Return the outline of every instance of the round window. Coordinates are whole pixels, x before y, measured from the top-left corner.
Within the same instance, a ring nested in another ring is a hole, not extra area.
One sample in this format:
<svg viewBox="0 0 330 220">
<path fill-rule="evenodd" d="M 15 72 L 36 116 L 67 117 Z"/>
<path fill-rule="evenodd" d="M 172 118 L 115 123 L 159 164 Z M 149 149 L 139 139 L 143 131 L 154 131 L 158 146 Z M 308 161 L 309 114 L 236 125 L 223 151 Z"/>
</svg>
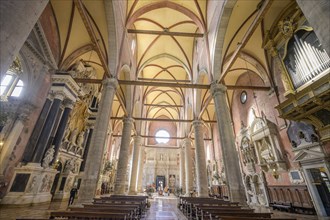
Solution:
<svg viewBox="0 0 330 220">
<path fill-rule="evenodd" d="M 169 140 L 170 134 L 165 130 L 158 130 L 155 135 L 156 138 L 156 142 L 159 143 L 167 143 Z"/>
<path fill-rule="evenodd" d="M 247 99 L 247 95 L 246 91 L 242 91 L 241 95 L 240 96 L 240 100 L 242 104 L 246 103 Z"/>
</svg>

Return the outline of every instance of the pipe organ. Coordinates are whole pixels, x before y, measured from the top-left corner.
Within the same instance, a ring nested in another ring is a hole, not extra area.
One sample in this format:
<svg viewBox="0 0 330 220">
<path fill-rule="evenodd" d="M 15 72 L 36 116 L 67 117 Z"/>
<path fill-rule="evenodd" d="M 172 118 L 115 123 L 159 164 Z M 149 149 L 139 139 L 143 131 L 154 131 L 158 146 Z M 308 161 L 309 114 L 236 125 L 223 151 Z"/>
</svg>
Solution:
<svg viewBox="0 0 330 220">
<path fill-rule="evenodd" d="M 292 39 L 294 43 L 288 44 L 288 50 L 286 57 L 284 61 L 290 75 L 295 88 L 298 88 L 315 77 L 329 68 L 330 68 L 330 57 L 323 48 L 319 44 L 316 35 L 311 31 L 308 38 L 304 39 L 295 34 Z M 312 37 L 313 41 L 310 41 Z"/>
</svg>

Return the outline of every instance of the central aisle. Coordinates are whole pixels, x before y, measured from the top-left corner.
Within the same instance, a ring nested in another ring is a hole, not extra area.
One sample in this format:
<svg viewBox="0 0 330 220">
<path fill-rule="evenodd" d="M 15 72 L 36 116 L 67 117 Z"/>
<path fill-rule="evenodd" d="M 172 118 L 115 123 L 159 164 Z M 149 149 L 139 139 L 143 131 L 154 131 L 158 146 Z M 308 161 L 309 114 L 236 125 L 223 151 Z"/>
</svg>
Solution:
<svg viewBox="0 0 330 220">
<path fill-rule="evenodd" d="M 155 197 L 149 200 L 151 204 L 151 205 L 146 215 L 146 220 L 187 220 L 187 219 L 181 212 L 177 207 L 178 202 L 178 198 L 174 196 L 164 196 L 160 197 Z"/>
</svg>

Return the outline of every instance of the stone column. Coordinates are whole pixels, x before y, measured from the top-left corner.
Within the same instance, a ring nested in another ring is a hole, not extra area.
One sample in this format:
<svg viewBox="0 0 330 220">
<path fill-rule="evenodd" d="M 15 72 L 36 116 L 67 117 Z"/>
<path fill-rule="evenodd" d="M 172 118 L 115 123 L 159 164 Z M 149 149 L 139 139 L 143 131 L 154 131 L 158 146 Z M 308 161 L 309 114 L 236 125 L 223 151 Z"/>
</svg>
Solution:
<svg viewBox="0 0 330 220">
<path fill-rule="evenodd" d="M 109 78 L 103 81 L 102 97 L 99 105 L 98 112 L 95 125 L 95 129 L 93 133 L 89 151 L 92 152 L 87 155 L 84 174 L 79 192 L 78 199 L 77 203 L 82 204 L 80 203 L 92 202 L 96 192 L 98 180 L 100 172 L 101 164 L 103 160 L 104 147 L 106 140 L 108 128 L 112 107 L 114 96 L 119 82 L 113 78 L 109 79 Z"/>
<path fill-rule="evenodd" d="M 319 0 L 315 1 L 311 0 L 296 0 L 297 3 L 300 8 L 304 14 L 309 23 L 313 28 L 323 47 L 330 56 L 330 34 L 329 36 L 330 28 L 330 1 L 328 0 Z"/>
<path fill-rule="evenodd" d="M 54 151 L 54 156 L 53 160 L 51 164 L 53 164 L 55 161 L 57 157 L 63 138 L 67 125 L 69 117 L 73 107 L 73 102 L 70 100 L 64 100 L 64 104 L 65 108 L 60 121 L 54 140 L 52 144 L 56 147 L 54 147 L 55 153 Z"/>
<path fill-rule="evenodd" d="M 185 174 L 186 192 L 186 196 L 188 196 L 191 194 L 189 193 L 193 191 L 193 175 L 192 166 L 193 166 L 192 162 L 191 141 L 189 138 L 185 138 L 183 141 L 183 145 L 185 150 Z"/>
<path fill-rule="evenodd" d="M 201 197 L 208 197 L 208 184 L 207 177 L 206 158 L 204 144 L 203 127 L 203 123 L 199 120 L 195 120 L 193 123 L 194 130 L 195 136 L 195 144 L 196 164 L 196 174 L 197 186 L 198 196 Z"/>
<path fill-rule="evenodd" d="M 43 11 L 49 0 L 30 0 L 26 1 L 10 0 L 11 1 L 4 0 L 0 0 L 0 27 L 1 31 L 0 38 L 0 46 L 1 50 L 0 59 L 0 74 L 4 75 L 13 61 L 16 56 L 18 55 L 19 51 L 23 45 L 31 31 Z"/>
<path fill-rule="evenodd" d="M 82 158 L 83 160 L 80 167 L 80 172 L 84 172 L 86 163 L 87 156 L 88 154 L 91 141 L 92 133 L 93 135 L 93 129 L 95 128 L 91 127 L 90 127 L 88 131 L 88 134 L 84 149 L 83 157 Z"/>
<path fill-rule="evenodd" d="M 235 202 L 239 202 L 242 204 L 246 204 L 245 190 L 243 184 L 240 170 L 238 153 L 236 149 L 235 142 L 234 134 L 231 122 L 231 115 L 228 106 L 227 107 L 226 92 L 227 88 L 222 84 L 212 83 L 211 88 L 212 95 L 215 103 L 215 107 L 217 119 L 217 123 L 221 145 L 222 147 L 223 157 L 228 189 L 229 187 L 229 192 L 230 200 Z"/>
<path fill-rule="evenodd" d="M 129 155 L 129 148 L 130 144 L 132 127 L 133 119 L 131 118 L 125 117 L 123 120 L 123 128 L 121 141 L 121 145 L 119 154 L 119 158 L 117 167 L 117 171 L 115 184 L 114 193 L 117 194 L 124 194 L 125 192 L 125 185 L 127 174 L 128 163 Z"/>
<path fill-rule="evenodd" d="M 39 138 L 36 146 L 34 154 L 32 160 L 33 163 L 41 163 L 45 152 L 46 150 L 47 144 L 56 121 L 56 118 L 59 112 L 62 101 L 64 98 L 64 94 L 62 93 L 56 93 L 52 105 L 46 120 Z"/>
<path fill-rule="evenodd" d="M 134 144 L 132 162 L 131 177 L 130 181 L 129 194 L 137 194 L 137 189 L 136 191 L 137 185 L 137 181 L 138 171 L 139 157 L 141 145 L 141 136 L 135 136 L 134 139 Z"/>
<path fill-rule="evenodd" d="M 35 125 L 32 133 L 29 139 L 29 141 L 26 147 L 22 161 L 22 162 L 27 163 L 32 161 L 34 151 L 39 137 L 46 119 L 52 104 L 52 100 L 49 98 L 47 98 L 44 105 L 42 110 L 37 121 Z"/>
<path fill-rule="evenodd" d="M 140 147 L 139 158 L 139 163 L 138 176 L 137 180 L 138 178 L 138 183 L 137 188 L 138 192 L 142 193 L 143 191 L 143 175 L 144 165 L 145 153 L 144 146 L 142 146 Z"/>
<path fill-rule="evenodd" d="M 185 187 L 186 189 L 185 184 L 185 149 L 183 145 L 182 146 L 180 150 L 180 187 L 182 190 L 183 195 L 186 192 Z"/>
</svg>

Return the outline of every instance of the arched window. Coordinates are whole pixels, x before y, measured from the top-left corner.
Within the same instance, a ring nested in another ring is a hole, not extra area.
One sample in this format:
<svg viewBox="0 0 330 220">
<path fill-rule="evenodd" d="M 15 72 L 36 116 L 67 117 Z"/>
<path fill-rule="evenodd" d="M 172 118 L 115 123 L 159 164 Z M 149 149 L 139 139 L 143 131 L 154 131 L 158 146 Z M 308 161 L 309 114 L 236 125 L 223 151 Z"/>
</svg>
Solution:
<svg viewBox="0 0 330 220">
<path fill-rule="evenodd" d="M 18 75 L 11 70 L 8 70 L 5 75 L 1 78 L 0 90 L 0 94 L 2 98 L 5 97 L 5 98 L 11 96 L 15 97 L 19 97 L 23 89 L 24 83 L 23 85 L 23 81 L 19 79 Z"/>
</svg>

